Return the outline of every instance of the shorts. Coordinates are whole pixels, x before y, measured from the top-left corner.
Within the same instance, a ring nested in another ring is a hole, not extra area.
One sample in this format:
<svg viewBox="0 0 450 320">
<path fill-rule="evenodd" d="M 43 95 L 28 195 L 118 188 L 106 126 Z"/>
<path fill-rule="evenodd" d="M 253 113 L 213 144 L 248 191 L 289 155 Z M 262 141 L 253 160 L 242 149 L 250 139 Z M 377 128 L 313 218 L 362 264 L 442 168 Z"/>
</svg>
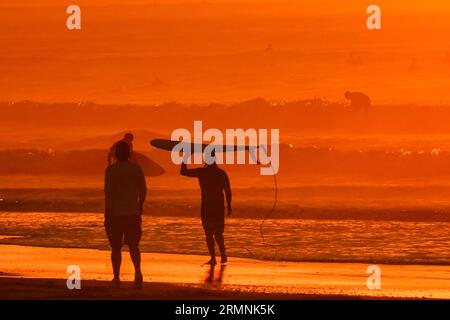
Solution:
<svg viewBox="0 0 450 320">
<path fill-rule="evenodd" d="M 220 234 L 224 233 L 224 226 L 225 222 L 224 211 L 224 207 L 223 203 L 202 203 L 201 218 L 202 224 L 205 234 Z"/>
<path fill-rule="evenodd" d="M 142 220 L 141 215 L 131 215 L 127 216 L 117 216 L 109 217 L 105 218 L 105 229 L 111 248 L 121 248 L 124 243 L 129 246 L 138 246 L 140 242 L 142 234 Z"/>
</svg>

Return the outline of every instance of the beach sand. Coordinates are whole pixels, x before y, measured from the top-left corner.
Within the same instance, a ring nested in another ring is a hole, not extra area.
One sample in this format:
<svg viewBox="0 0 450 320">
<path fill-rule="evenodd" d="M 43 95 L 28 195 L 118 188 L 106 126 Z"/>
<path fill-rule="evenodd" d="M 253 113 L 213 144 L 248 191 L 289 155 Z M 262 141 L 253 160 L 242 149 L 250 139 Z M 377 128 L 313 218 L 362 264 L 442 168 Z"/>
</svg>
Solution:
<svg viewBox="0 0 450 320">
<path fill-rule="evenodd" d="M 277 299 L 284 298 L 291 299 L 406 298 L 420 299 L 427 298 L 450 298 L 450 266 L 404 265 L 378 265 L 381 269 L 381 290 L 367 290 L 366 282 L 368 277 L 366 264 L 346 263 L 280 262 L 235 258 L 231 257 L 228 265 L 224 268 L 217 266 L 212 273 L 210 267 L 201 265 L 208 259 L 204 256 L 154 253 L 142 253 L 142 261 L 145 285 L 143 290 L 134 290 L 127 281 L 133 281 L 133 270 L 127 251 L 123 255 L 122 278 L 124 284 L 122 290 L 110 289 L 108 282 L 112 277 L 108 251 L 88 249 L 52 248 L 5 245 L 0 245 L 0 299 L 17 298 L 40 299 L 70 299 L 74 298 L 101 299 L 117 298 L 146 299 Z M 81 270 L 81 290 L 68 290 L 64 279 L 68 279 L 67 266 L 78 265 Z"/>
</svg>

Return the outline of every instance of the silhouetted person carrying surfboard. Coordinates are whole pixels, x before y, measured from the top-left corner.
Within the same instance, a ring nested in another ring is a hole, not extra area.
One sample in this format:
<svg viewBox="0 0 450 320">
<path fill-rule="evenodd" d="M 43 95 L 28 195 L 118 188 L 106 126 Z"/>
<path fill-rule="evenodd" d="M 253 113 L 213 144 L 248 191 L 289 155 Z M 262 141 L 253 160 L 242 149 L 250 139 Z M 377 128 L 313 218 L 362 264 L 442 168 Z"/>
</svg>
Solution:
<svg viewBox="0 0 450 320">
<path fill-rule="evenodd" d="M 123 243 L 128 245 L 130 254 L 135 270 L 135 287 L 138 288 L 142 287 L 143 278 L 141 270 L 141 257 L 139 249 L 139 244 L 142 232 L 141 227 L 143 207 L 147 191 L 145 178 L 140 166 L 129 161 L 130 155 L 130 149 L 128 144 L 124 141 L 118 141 L 115 147 L 115 155 L 117 162 L 111 165 L 106 169 L 104 185 L 105 197 L 105 229 L 112 251 L 111 255 L 114 277 L 112 281 L 113 286 L 118 287 L 120 286 L 121 251 Z"/>
<path fill-rule="evenodd" d="M 185 176 L 198 178 L 201 190 L 201 218 L 202 224 L 206 237 L 206 241 L 211 259 L 206 263 L 212 265 L 217 265 L 215 250 L 215 241 L 218 244 L 221 255 L 221 264 L 227 264 L 227 258 L 223 235 L 225 222 L 224 211 L 224 193 L 226 198 L 228 216 L 232 213 L 231 204 L 232 196 L 229 179 L 225 171 L 219 168 L 215 162 L 200 168 L 188 169 L 184 161 L 181 166 L 180 174 Z"/>
<path fill-rule="evenodd" d="M 108 158 L 107 156 L 108 164 L 109 165 L 110 165 L 114 163 L 117 159 L 115 155 L 116 151 L 115 153 L 117 143 L 122 141 L 127 143 L 129 147 L 130 151 L 130 159 L 132 159 L 133 151 L 133 143 L 134 137 L 132 133 L 125 133 L 124 137 L 123 138 L 112 145 L 108 153 Z"/>
<path fill-rule="evenodd" d="M 350 100 L 350 108 L 354 111 L 360 111 L 360 110 L 366 113 L 368 112 L 371 106 L 371 101 L 369 97 L 365 94 L 360 92 L 354 92 L 346 91 L 344 95 L 347 100 Z"/>
</svg>

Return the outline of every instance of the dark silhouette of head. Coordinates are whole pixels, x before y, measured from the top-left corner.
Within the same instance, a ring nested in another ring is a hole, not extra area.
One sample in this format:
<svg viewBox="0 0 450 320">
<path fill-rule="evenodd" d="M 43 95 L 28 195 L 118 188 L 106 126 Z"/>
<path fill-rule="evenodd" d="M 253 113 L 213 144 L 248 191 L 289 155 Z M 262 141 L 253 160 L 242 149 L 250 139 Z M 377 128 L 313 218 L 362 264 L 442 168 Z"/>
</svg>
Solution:
<svg viewBox="0 0 450 320">
<path fill-rule="evenodd" d="M 132 143 L 134 139 L 134 135 L 131 133 L 125 133 L 123 140 L 129 143 Z"/>
<path fill-rule="evenodd" d="M 351 97 L 351 92 L 350 91 L 346 91 L 344 94 L 345 97 L 348 101 Z"/>
<path fill-rule="evenodd" d="M 130 156 L 130 148 L 127 142 L 123 141 L 118 141 L 115 148 L 115 155 L 118 161 L 125 161 L 129 160 Z"/>
<path fill-rule="evenodd" d="M 211 161 L 208 165 L 208 163 L 205 163 L 206 166 L 213 166 L 217 165 L 216 163 L 216 159 L 215 150 L 212 150 L 210 155 L 211 157 Z"/>
</svg>

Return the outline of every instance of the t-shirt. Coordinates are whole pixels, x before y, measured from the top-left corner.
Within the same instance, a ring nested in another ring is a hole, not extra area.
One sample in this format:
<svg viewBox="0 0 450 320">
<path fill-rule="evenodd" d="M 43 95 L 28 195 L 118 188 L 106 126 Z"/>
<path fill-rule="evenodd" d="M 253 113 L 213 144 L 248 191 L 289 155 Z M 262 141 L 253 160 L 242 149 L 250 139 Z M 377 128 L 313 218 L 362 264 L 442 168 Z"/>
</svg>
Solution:
<svg viewBox="0 0 450 320">
<path fill-rule="evenodd" d="M 188 169 L 185 164 L 182 164 L 180 172 L 183 175 L 191 177 L 198 177 L 200 186 L 202 198 L 202 203 L 209 203 L 224 204 L 224 191 L 227 198 L 227 202 L 231 204 L 231 197 L 230 182 L 228 177 L 225 171 L 221 169 L 216 165 L 207 166 L 199 168 Z"/>
<path fill-rule="evenodd" d="M 105 192 L 105 214 L 113 216 L 135 215 L 140 214 L 139 202 L 145 199 L 147 189 L 146 184 L 145 177 L 139 165 L 136 164 L 129 161 L 119 161 L 107 167 L 105 174 L 104 190 Z"/>
</svg>

